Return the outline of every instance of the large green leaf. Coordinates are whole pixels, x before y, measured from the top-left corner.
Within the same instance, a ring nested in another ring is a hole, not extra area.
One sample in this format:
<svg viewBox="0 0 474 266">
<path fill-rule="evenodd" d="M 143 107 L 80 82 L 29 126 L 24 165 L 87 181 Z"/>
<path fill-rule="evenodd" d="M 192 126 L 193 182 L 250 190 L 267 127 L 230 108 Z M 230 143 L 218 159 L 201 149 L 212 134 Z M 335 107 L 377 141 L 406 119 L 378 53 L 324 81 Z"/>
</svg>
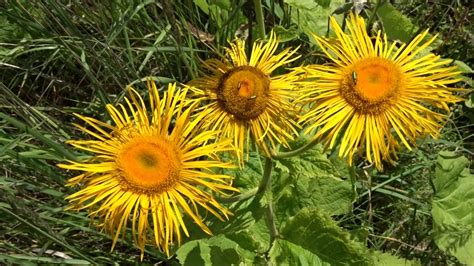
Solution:
<svg viewBox="0 0 474 266">
<path fill-rule="evenodd" d="M 417 31 L 417 27 L 411 22 L 409 18 L 404 15 L 389 3 L 385 1 L 385 3 L 381 5 L 377 12 L 381 19 L 384 27 L 385 32 L 390 39 L 395 40 L 400 40 L 404 42 L 409 42 L 413 36 L 413 34 Z"/>
<path fill-rule="evenodd" d="M 236 186 L 240 188 L 249 189 L 254 188 L 258 186 L 262 177 L 263 170 L 264 158 L 260 156 L 258 152 L 250 152 L 248 160 L 246 160 L 244 168 L 240 169 L 231 169 L 225 172 L 235 178 L 234 182 Z"/>
<path fill-rule="evenodd" d="M 433 182 L 436 190 L 436 192 L 432 200 L 432 212 L 434 227 L 434 239 L 439 248 L 448 252 L 455 256 L 462 263 L 470 265 L 474 265 L 474 233 L 474 175 L 472 175 L 467 167 L 469 163 L 468 159 L 453 152 L 444 151 L 439 153 L 435 175 Z"/>
<path fill-rule="evenodd" d="M 207 239 L 203 239 L 191 241 L 186 243 L 177 250 L 176 254 L 178 259 L 182 265 L 234 265 L 238 265 L 241 263 L 245 263 L 253 260 L 253 254 L 243 249 L 235 242 L 222 235 Z"/>
<path fill-rule="evenodd" d="M 300 265 L 329 266 L 330 264 L 323 261 L 317 256 L 313 253 L 301 247 L 290 242 L 285 240 L 277 239 L 270 250 L 269 253 L 270 262 L 274 265 Z"/>
<path fill-rule="evenodd" d="M 350 211 L 353 200 L 355 196 L 350 179 L 348 178 L 347 165 L 344 161 L 337 160 L 337 166 L 330 160 L 323 151 L 323 147 L 319 145 L 297 156 L 280 160 L 277 164 L 277 168 L 276 172 L 280 175 L 274 178 L 279 181 L 275 183 L 276 201 L 276 206 L 279 216 L 284 217 L 293 216 L 301 209 L 305 207 L 316 207 L 332 215 L 339 215 L 344 214 Z"/>
<path fill-rule="evenodd" d="M 328 28 L 328 19 L 334 10 L 345 4 L 344 0 L 320 1 L 315 1 L 307 0 L 303 1 L 291 0 L 284 0 L 292 9 L 292 22 L 296 24 L 306 35 L 308 35 L 310 41 L 314 42 L 312 35 L 313 34 L 320 36 L 326 35 Z"/>
<path fill-rule="evenodd" d="M 228 234 L 227 237 L 238 243 L 244 249 L 252 251 L 257 254 L 262 254 L 266 252 L 269 248 L 270 244 L 270 236 L 268 228 L 264 219 L 262 217 L 253 224 L 247 228 L 234 233 Z"/>
<path fill-rule="evenodd" d="M 351 239 L 350 234 L 341 228 L 327 215 L 316 209 L 309 209 L 307 208 L 300 211 L 297 215 L 293 217 L 287 225 L 280 231 L 284 239 L 313 253 L 321 259 L 333 265 L 372 265 L 371 257 L 364 244 L 355 241 Z"/>
<path fill-rule="evenodd" d="M 210 227 L 214 233 L 230 233 L 246 229 L 254 224 L 263 215 L 263 211 L 266 199 L 261 194 L 243 201 L 239 201 L 228 206 L 233 215 L 230 217 L 229 221 L 224 223 L 215 217 L 211 216 L 207 219 L 210 223 Z M 249 160 L 245 162 L 245 167 L 241 169 L 234 169 L 226 170 L 225 173 L 235 178 L 233 184 L 236 187 L 240 189 L 241 193 L 246 193 L 258 187 L 262 178 L 263 164 L 262 166 L 263 160 L 257 152 L 251 152 Z M 239 195 L 238 193 L 233 196 Z"/>
</svg>

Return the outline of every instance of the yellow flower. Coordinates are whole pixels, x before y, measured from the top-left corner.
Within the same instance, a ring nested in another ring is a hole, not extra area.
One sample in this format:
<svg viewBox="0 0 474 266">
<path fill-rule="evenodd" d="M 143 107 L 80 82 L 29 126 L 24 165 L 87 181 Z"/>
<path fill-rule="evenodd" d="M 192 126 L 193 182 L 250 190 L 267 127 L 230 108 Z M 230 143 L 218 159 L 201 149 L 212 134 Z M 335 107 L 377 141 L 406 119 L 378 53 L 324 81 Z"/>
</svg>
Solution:
<svg viewBox="0 0 474 266">
<path fill-rule="evenodd" d="M 209 74 L 189 82 L 196 87 L 195 95 L 206 102 L 199 115 L 204 118 L 201 126 L 206 129 L 218 130 L 222 131 L 220 138 L 228 138 L 233 140 L 233 144 L 238 150 L 237 155 L 239 163 L 242 164 L 244 151 L 248 151 L 249 134 L 268 157 L 278 144 L 288 145 L 288 140 L 293 139 L 293 134 L 297 134 L 293 110 L 291 101 L 295 98 L 295 94 L 293 82 L 297 79 L 297 75 L 285 74 L 269 77 L 278 67 L 283 66 L 299 58 L 292 55 L 297 51 L 289 48 L 275 55 L 278 43 L 276 36 L 272 33 L 267 43 L 259 42 L 254 43 L 249 61 L 244 49 L 244 41 L 237 40 L 230 44 L 230 48 L 226 48 L 226 55 L 231 59 L 222 58 L 222 60 L 212 59 L 203 62 L 203 67 Z"/>
<path fill-rule="evenodd" d="M 195 127 L 199 120 L 189 122 L 190 114 L 196 106 L 196 102 L 185 99 L 188 90 L 177 90 L 175 85 L 170 85 L 161 99 L 154 83 L 149 82 L 150 111 L 143 100 L 135 90 L 129 89 L 130 99 L 125 99 L 126 105 L 119 104 L 119 109 L 107 104 L 107 110 L 115 125 L 111 125 L 89 117 L 77 116 L 94 129 L 94 131 L 78 126 L 83 131 L 96 139 L 69 141 L 73 147 L 96 154 L 88 162 L 73 162 L 58 165 L 66 169 L 82 171 L 83 173 L 69 180 L 68 185 L 84 184 L 82 189 L 66 198 L 72 203 L 68 208 L 76 210 L 89 209 L 91 218 L 99 217 L 99 225 L 113 236 L 112 250 L 120 234 L 126 235 L 127 223 L 131 222 L 133 239 L 142 252 L 142 259 L 145 245 L 150 241 L 169 255 L 170 244 L 176 242 L 180 245 L 182 234 L 189 235 L 182 216 L 187 214 L 205 233 L 212 234 L 197 211 L 199 207 L 221 219 L 228 218 L 229 213 L 207 190 L 222 194 L 226 191 L 238 191 L 229 185 L 231 178 L 225 175 L 212 173 L 209 169 L 230 168 L 230 164 L 219 161 L 216 153 L 232 149 L 230 141 L 211 141 L 219 132 L 212 130 L 196 133 Z"/>
<path fill-rule="evenodd" d="M 434 41 L 435 37 L 427 39 L 428 30 L 417 36 L 408 44 L 403 44 L 398 48 L 396 43 L 389 44 L 386 34 L 382 37 L 379 31 L 375 38 L 369 38 L 363 18 L 352 13 L 347 21 L 349 33 L 345 34 L 332 16 L 330 24 L 337 37 L 335 43 L 314 35 L 318 44 L 331 62 L 326 65 L 314 65 L 298 68 L 296 72 L 305 74 L 308 79 L 304 82 L 302 97 L 309 101 L 309 111 L 299 119 L 308 125 L 306 134 L 318 128 L 315 138 L 320 138 L 332 149 L 335 145 L 337 140 L 341 138 L 339 157 L 348 157 L 350 163 L 355 152 L 365 147 L 365 155 L 368 161 L 374 163 L 378 169 L 382 169 L 382 159 L 393 163 L 397 158 L 396 152 L 400 141 L 409 151 L 418 136 L 428 134 L 436 138 L 443 123 L 447 116 L 437 110 L 441 109 L 449 113 L 448 103 L 453 103 L 460 99 L 452 94 L 456 90 L 448 85 L 458 82 L 456 67 L 447 66 L 452 60 L 442 60 L 438 55 L 421 53 Z"/>
</svg>

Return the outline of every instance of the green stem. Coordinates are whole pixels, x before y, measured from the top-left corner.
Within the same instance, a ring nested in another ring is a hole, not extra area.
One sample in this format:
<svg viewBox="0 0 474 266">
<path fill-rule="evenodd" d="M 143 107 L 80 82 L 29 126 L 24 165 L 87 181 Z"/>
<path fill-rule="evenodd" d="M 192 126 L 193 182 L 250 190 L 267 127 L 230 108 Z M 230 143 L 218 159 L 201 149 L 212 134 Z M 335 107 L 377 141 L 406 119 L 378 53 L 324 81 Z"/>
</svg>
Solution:
<svg viewBox="0 0 474 266">
<path fill-rule="evenodd" d="M 16 119 L 4 113 L 0 112 L 0 118 L 4 119 L 6 122 L 23 131 L 31 135 L 50 147 L 67 158 L 67 159 L 75 161 L 77 160 L 76 156 L 74 154 L 67 150 L 61 145 L 57 143 L 49 138 L 45 136 L 35 129 Z"/>
<path fill-rule="evenodd" d="M 256 16 L 257 24 L 259 35 L 259 36 L 262 40 L 265 39 L 265 27 L 264 22 L 263 9 L 260 0 L 254 0 L 254 4 Z"/>
<path fill-rule="evenodd" d="M 268 200 L 268 204 L 266 210 L 266 217 L 267 225 L 269 229 L 270 235 L 270 248 L 275 240 L 275 239 L 279 237 L 279 233 L 277 227 L 276 228 L 275 215 L 273 210 L 273 206 L 272 195 L 270 195 L 270 199 Z"/>
<path fill-rule="evenodd" d="M 258 188 L 257 193 L 258 194 L 270 189 L 271 185 L 271 172 L 273 167 L 273 163 L 272 158 L 266 157 L 265 158 L 265 163 L 264 170 L 261 182 Z"/>
<path fill-rule="evenodd" d="M 278 152 L 273 154 L 272 158 L 277 159 L 279 159 L 291 157 L 298 155 L 306 151 L 314 146 L 318 143 L 319 143 L 318 139 L 314 138 L 314 139 L 302 146 L 294 150 L 286 152 Z"/>
<path fill-rule="evenodd" d="M 268 196 L 266 210 L 265 214 L 267 225 L 269 229 L 270 233 L 270 248 L 277 237 L 278 238 L 279 233 L 278 232 L 275 221 L 275 215 L 273 209 L 273 196 L 271 188 L 272 179 L 271 178 L 271 172 L 273 167 L 273 163 L 271 158 L 266 158 L 265 164 L 264 175 L 260 186 L 259 191 L 266 192 Z"/>
<path fill-rule="evenodd" d="M 382 1 L 381 0 L 377 0 L 376 3 L 376 5 L 367 23 L 367 29 L 368 31 L 371 24 L 372 24 L 375 18 L 376 14 L 378 10 L 381 5 Z"/>
</svg>

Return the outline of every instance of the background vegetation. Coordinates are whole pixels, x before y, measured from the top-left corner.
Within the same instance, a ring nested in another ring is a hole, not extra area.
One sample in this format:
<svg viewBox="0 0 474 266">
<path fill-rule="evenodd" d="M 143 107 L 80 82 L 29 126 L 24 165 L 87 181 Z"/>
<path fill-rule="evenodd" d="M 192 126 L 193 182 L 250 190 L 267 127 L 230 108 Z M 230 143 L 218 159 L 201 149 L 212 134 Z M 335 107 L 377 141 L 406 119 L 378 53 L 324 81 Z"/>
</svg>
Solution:
<svg viewBox="0 0 474 266">
<path fill-rule="evenodd" d="M 140 88 L 145 77 L 151 76 L 161 85 L 174 81 L 186 82 L 196 76 L 200 59 L 215 57 L 230 40 L 242 36 L 254 41 L 257 37 L 253 2 L 242 0 L 127 1 L 123 0 L 103 1 L 74 0 L 0 1 L 0 217 L 0 262 L 25 264 L 48 263 L 84 264 L 89 263 L 136 263 L 140 254 L 126 238 L 110 253 L 111 238 L 90 225 L 86 213 L 64 212 L 64 197 L 73 190 L 64 186 L 69 174 L 55 166 L 60 160 L 85 157 L 64 144 L 65 140 L 84 137 L 71 126 L 75 112 L 105 120 L 105 104 L 119 102 L 130 84 Z M 317 264 L 368 264 L 377 262 L 389 265 L 404 263 L 447 264 L 472 263 L 474 246 L 474 177 L 469 170 L 474 153 L 474 97 L 471 93 L 464 102 L 452 107 L 452 114 L 439 140 L 422 139 L 413 152 L 403 151 L 398 165 L 379 174 L 364 161 L 357 162 L 357 170 L 351 173 L 343 162 L 318 147 L 299 157 L 277 162 L 272 189 L 278 219 L 277 224 L 283 237 L 270 245 L 261 208 L 265 197 L 230 205 L 236 215 L 229 223 L 212 225 L 213 232 L 226 234 L 208 239 L 197 233 L 169 260 L 150 246 L 146 251 L 144 263 L 232 263 Z M 439 33 L 439 40 L 429 48 L 444 57 L 452 58 L 463 72 L 464 80 L 459 86 L 472 87 L 472 66 L 474 61 L 473 2 L 466 0 L 369 1 L 363 5 L 341 0 L 263 0 L 266 30 L 275 30 L 282 40 L 281 48 L 300 45 L 301 58 L 293 66 L 324 61 L 309 35 L 311 31 L 324 36 L 328 31 L 327 15 L 336 14 L 340 21 L 352 9 L 362 10 L 364 16 L 373 18 L 370 30 L 384 29 L 391 40 L 409 41 L 420 30 L 429 28 L 432 34 Z M 258 154 L 253 157 L 250 164 L 236 175 L 236 184 L 245 190 L 258 184 L 262 169 Z M 311 243 L 298 238 L 302 233 L 314 239 Z"/>
</svg>

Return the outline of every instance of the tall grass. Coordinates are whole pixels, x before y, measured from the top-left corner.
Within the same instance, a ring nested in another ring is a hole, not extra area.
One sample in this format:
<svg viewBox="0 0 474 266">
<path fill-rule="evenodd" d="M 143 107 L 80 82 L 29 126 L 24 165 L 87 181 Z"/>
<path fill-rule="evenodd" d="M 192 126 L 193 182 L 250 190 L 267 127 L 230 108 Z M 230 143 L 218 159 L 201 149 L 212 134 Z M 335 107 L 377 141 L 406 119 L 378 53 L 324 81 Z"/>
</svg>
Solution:
<svg viewBox="0 0 474 266">
<path fill-rule="evenodd" d="M 77 0 L 61 1 L 50 0 L 36 1 L 4 1 L 0 6 L 0 23 L 5 26 L 0 31 L 0 194 L 0 261 L 19 264 L 52 263 L 84 264 L 89 263 L 134 263 L 139 255 L 129 238 L 120 241 L 115 251 L 110 253 L 110 237 L 92 227 L 86 213 L 64 212 L 65 195 L 72 191 L 64 186 L 68 174 L 56 167 L 56 163 L 66 159 L 85 158 L 88 154 L 79 154 L 64 144 L 67 139 L 82 137 L 70 124 L 76 121 L 72 113 L 77 112 L 107 121 L 104 110 L 106 104 L 120 102 L 127 86 L 132 85 L 142 89 L 144 78 L 151 76 L 161 85 L 174 81 L 185 82 L 196 76 L 200 60 L 222 51 L 223 46 L 238 33 L 256 39 L 254 25 L 248 23 L 255 17 L 250 3 L 244 0 L 218 1 L 206 9 L 201 3 L 207 1 L 151 1 L 81 1 Z M 467 122 L 460 108 L 456 107 L 456 116 L 443 134 L 442 142 L 426 141 L 420 144 L 420 152 L 403 156 L 398 166 L 388 176 L 362 170 L 357 173 L 360 179 L 357 188 L 359 195 L 351 215 L 340 218 L 341 224 L 350 229 L 358 228 L 360 235 L 369 234 L 369 245 L 380 250 L 388 250 L 407 258 L 428 262 L 435 256 L 438 262 L 445 263 L 453 261 L 436 248 L 430 236 L 429 202 L 432 189 L 429 182 L 437 152 L 445 147 L 472 150 L 472 122 Z M 292 10 L 281 1 L 263 1 L 268 30 L 274 27 L 290 28 Z M 145 262 L 152 263 L 164 260 L 162 253 L 148 247 Z M 285 45 L 298 41 L 303 43 L 301 54 L 308 54 L 311 48 L 306 37 L 300 36 L 301 40 L 294 39 Z"/>
</svg>

